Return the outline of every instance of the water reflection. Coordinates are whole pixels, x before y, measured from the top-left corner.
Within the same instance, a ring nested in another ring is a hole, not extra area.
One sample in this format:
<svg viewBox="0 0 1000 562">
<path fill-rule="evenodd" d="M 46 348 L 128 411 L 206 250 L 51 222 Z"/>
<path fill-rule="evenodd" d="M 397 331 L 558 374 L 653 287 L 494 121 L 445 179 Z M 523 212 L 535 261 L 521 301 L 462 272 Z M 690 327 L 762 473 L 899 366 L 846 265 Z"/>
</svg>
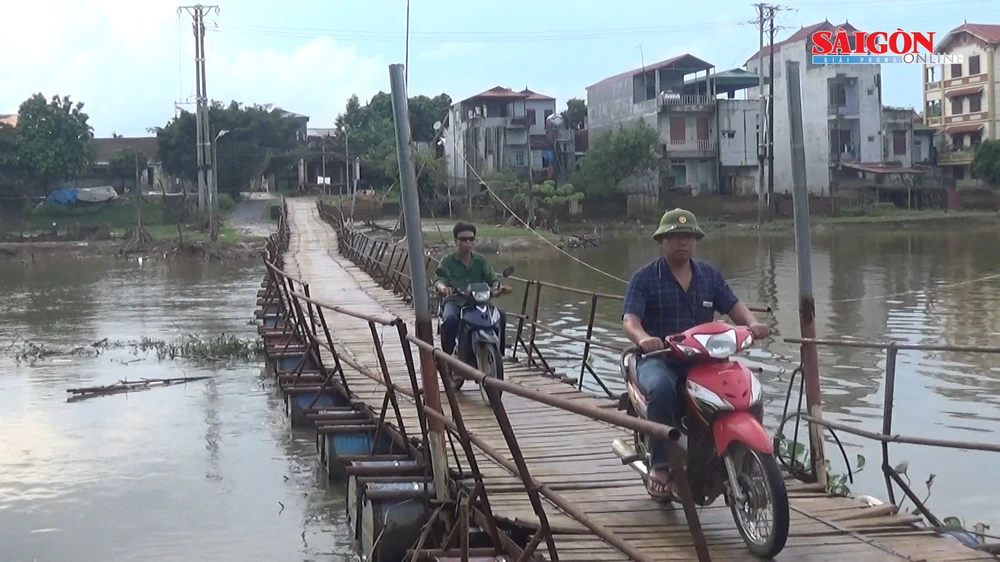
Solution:
<svg viewBox="0 0 1000 562">
<path fill-rule="evenodd" d="M 916 232 L 854 232 L 820 233 L 813 236 L 812 265 L 818 336 L 930 344 L 997 346 L 1000 320 L 1000 232 L 986 229 L 959 231 L 941 229 Z M 898 355 L 894 432 L 957 440 L 994 440 L 1000 413 L 1000 356 L 905 350 Z M 798 365 L 798 348 L 779 339 L 798 335 L 797 278 L 794 240 L 784 236 L 708 237 L 699 244 L 699 256 L 717 264 L 742 300 L 774 309 L 773 323 L 779 335 L 764 348 L 753 349 L 747 362 L 763 368 L 762 380 L 770 396 L 769 412 L 780 412 L 791 371 Z M 821 347 L 819 351 L 825 410 L 830 417 L 874 431 L 881 431 L 885 351 L 843 347 Z M 982 473 L 984 464 L 999 466 L 989 454 L 893 446 L 893 462 L 909 461 L 914 482 L 922 482 L 929 473 L 939 473 L 931 508 L 960 514 L 968 521 L 1000 522 L 1000 509 L 983 500 L 978 484 L 996 475 Z M 621 280 L 658 255 L 655 243 L 645 238 L 606 239 L 601 247 L 580 251 L 574 255 L 610 275 L 604 275 L 563 256 L 513 256 L 519 276 L 619 295 L 625 290 Z M 539 319 L 569 334 L 585 336 L 590 297 L 544 288 Z M 600 341 L 626 345 L 620 329 L 620 301 L 599 301 L 594 332 Z M 622 390 L 616 353 L 595 348 L 592 365 L 613 390 Z M 556 355 L 579 358 L 583 345 L 539 331 L 535 339 Z M 868 467 L 877 467 L 878 447 L 861 439 L 841 435 L 851 454 L 864 453 L 870 460 Z M 878 468 L 859 474 L 858 490 L 885 497 Z M 564 375 L 580 376 L 578 360 L 552 362 Z M 520 308 L 521 294 L 504 297 L 503 305 L 512 311 Z M 600 393 L 600 387 L 588 378 L 584 386 Z M 831 447 L 828 457 L 840 457 Z"/>
<path fill-rule="evenodd" d="M 345 502 L 339 487 L 325 487 L 312 436 L 290 431 L 281 401 L 270 387 L 261 384 L 259 365 L 220 366 L 210 369 L 183 362 L 133 356 L 128 349 L 113 349 L 98 357 L 57 357 L 32 366 L 15 364 L 8 347 L 15 335 L 47 346 L 71 346 L 100 340 L 173 339 L 187 333 L 233 333 L 253 337 L 253 327 L 248 325 L 261 275 L 259 264 L 138 263 L 91 259 L 68 262 L 48 259 L 24 266 L 18 262 L 0 262 L 0 296 L 5 304 L 5 320 L 0 331 L 0 409 L 0 544 L 4 544 L 0 560 L 131 560 L 240 559 L 353 560 L 344 520 Z M 210 375 L 211 380 L 66 404 L 66 388 L 109 384 L 123 378 L 186 376 Z"/>
</svg>

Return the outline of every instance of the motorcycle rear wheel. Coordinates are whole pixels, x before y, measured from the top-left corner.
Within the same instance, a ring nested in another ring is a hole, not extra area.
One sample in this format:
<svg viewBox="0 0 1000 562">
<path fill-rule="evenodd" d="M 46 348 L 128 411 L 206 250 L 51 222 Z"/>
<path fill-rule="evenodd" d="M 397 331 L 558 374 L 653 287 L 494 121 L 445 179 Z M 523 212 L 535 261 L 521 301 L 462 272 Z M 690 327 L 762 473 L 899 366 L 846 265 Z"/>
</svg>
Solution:
<svg viewBox="0 0 1000 562">
<path fill-rule="evenodd" d="M 742 443 L 735 443 L 726 454 L 732 458 L 738 473 L 737 480 L 745 497 L 745 501 L 741 505 L 732 496 L 729 501 L 730 508 L 740 534 L 751 552 L 756 556 L 766 559 L 772 558 L 782 551 L 788 538 L 790 514 L 787 492 L 782 474 L 773 455 L 760 453 L 752 450 Z M 760 517 L 760 512 L 768 508 L 763 504 L 770 504 L 770 522 L 759 523 L 749 520 L 753 515 Z M 752 466 L 757 474 L 751 475 L 747 473 Z"/>
<path fill-rule="evenodd" d="M 497 347 L 486 344 L 481 344 L 476 346 L 475 352 L 476 362 L 476 368 L 490 377 L 498 379 L 502 379 L 502 357 Z M 479 386 L 481 396 L 485 404 L 490 405 L 489 395 L 485 384 L 481 382 Z M 499 390 L 497 394 L 499 397 Z"/>
</svg>

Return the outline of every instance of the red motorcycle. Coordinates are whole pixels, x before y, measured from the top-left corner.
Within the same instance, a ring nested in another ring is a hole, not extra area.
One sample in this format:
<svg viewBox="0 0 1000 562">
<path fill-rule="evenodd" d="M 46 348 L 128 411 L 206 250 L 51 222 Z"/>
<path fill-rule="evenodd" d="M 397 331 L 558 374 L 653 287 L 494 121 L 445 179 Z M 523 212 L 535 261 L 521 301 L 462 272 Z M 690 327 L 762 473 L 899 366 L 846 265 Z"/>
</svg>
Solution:
<svg viewBox="0 0 1000 562">
<path fill-rule="evenodd" d="M 789 532 L 789 504 L 782 474 L 773 454 L 773 441 L 763 427 L 762 387 L 756 375 L 748 368 L 730 357 L 749 348 L 754 339 L 748 328 L 720 322 L 708 322 L 667 338 L 665 349 L 645 354 L 637 346 L 624 351 L 621 358 L 621 369 L 626 381 L 627 392 L 621 396 L 619 407 L 630 415 L 646 419 L 646 399 L 638 382 L 636 363 L 639 357 L 659 355 L 691 364 L 681 393 L 683 406 L 679 426 L 672 430 L 679 432 L 678 442 L 686 452 L 685 470 L 696 505 L 709 506 L 722 494 L 730 508 L 740 533 L 752 553 L 763 558 L 773 558 L 784 548 Z M 631 446 L 622 439 L 614 440 L 613 449 L 623 462 L 640 473 L 646 482 L 649 477 L 649 438 L 636 432 Z M 681 501 L 672 493 L 667 495 L 666 503 Z"/>
</svg>

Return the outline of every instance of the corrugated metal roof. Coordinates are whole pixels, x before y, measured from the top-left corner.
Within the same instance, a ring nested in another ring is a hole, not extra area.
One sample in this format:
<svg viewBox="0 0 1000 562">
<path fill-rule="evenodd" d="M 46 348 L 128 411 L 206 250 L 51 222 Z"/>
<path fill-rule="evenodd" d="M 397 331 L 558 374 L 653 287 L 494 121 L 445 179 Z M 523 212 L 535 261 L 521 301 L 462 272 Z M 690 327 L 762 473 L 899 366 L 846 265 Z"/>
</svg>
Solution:
<svg viewBox="0 0 1000 562">
<path fill-rule="evenodd" d="M 683 61 L 692 62 L 691 72 L 713 69 L 714 65 L 696 57 L 690 54 L 684 54 L 663 61 L 614 75 L 601 80 L 587 87 L 592 87 L 627 76 L 634 75 L 638 73 L 670 68 Z"/>
</svg>

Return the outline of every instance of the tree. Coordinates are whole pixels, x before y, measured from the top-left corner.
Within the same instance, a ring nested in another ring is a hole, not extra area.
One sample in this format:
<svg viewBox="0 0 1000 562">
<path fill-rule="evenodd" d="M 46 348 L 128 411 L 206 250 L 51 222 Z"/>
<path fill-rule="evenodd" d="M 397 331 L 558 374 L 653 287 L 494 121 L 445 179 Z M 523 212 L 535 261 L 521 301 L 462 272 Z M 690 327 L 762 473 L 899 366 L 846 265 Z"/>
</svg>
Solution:
<svg viewBox="0 0 1000 562">
<path fill-rule="evenodd" d="M 591 140 L 589 149 L 581 161 L 579 171 L 574 175 L 573 182 L 582 187 L 585 192 L 592 196 L 609 194 L 614 192 L 622 181 L 644 171 L 658 170 L 660 160 L 658 152 L 659 138 L 658 132 L 644 121 L 640 119 L 634 125 L 627 127 L 621 124 L 616 131 L 604 133 Z"/>
<path fill-rule="evenodd" d="M 513 199 L 514 203 L 529 211 L 529 223 L 533 222 L 535 217 L 550 224 L 550 219 L 556 209 L 566 205 L 572 201 L 579 201 L 585 199 L 585 194 L 579 191 L 570 183 L 564 183 L 557 187 L 553 180 L 548 180 L 540 184 L 533 185 L 530 194 L 527 190 L 516 193 Z"/>
<path fill-rule="evenodd" d="M 255 178 L 285 169 L 295 161 L 303 148 L 297 135 L 302 122 L 268 105 L 244 106 L 234 101 L 227 106 L 217 102 L 209 107 L 209 121 L 217 158 L 216 168 L 219 191 L 237 197 Z M 164 126 L 155 128 L 158 146 L 158 155 L 166 173 L 190 182 L 197 182 L 196 119 L 195 114 L 184 111 Z M 227 131 L 225 135 L 216 139 L 220 131 Z"/>
<path fill-rule="evenodd" d="M 128 179 L 135 181 L 138 175 L 141 171 L 146 169 L 147 163 L 147 158 L 141 151 L 131 148 L 123 148 L 112 153 L 109 160 L 109 175 L 120 179 L 123 192 L 125 191 L 125 186 Z M 140 189 L 138 183 L 136 183 L 134 190 Z"/>
<path fill-rule="evenodd" d="M 983 140 L 976 150 L 972 166 L 972 170 L 975 176 L 985 181 L 995 188 L 1000 187 L 1000 140 Z"/>
<path fill-rule="evenodd" d="M 17 136 L 15 128 L 4 124 L 0 124 L 0 193 L 9 194 L 19 191 L 23 184 L 25 174 L 17 156 Z"/>
<path fill-rule="evenodd" d="M 16 129 L 17 158 L 26 173 L 47 189 L 52 183 L 77 177 L 86 170 L 94 156 L 93 134 L 88 122 L 89 116 L 83 112 L 84 103 L 78 102 L 74 104 L 68 96 L 53 96 L 49 102 L 38 92 L 20 105 Z"/>
<path fill-rule="evenodd" d="M 567 101 L 567 108 L 561 114 L 567 126 L 570 130 L 582 130 L 585 124 L 587 115 L 587 106 L 584 100 L 577 98 L 572 98 Z"/>
<path fill-rule="evenodd" d="M 337 143 L 342 146 L 346 143 L 350 154 L 361 156 L 361 176 L 374 186 L 388 186 L 398 180 L 398 167 L 395 163 L 396 149 L 391 97 L 389 93 L 379 92 L 363 107 L 358 97 L 353 94 L 348 100 L 344 112 L 339 115 L 335 122 Z M 432 124 L 444 120 L 453 101 L 447 94 L 442 93 L 432 98 L 423 95 L 410 98 L 408 102 L 412 137 L 414 142 L 433 142 L 437 135 Z M 431 160 L 437 160 L 431 157 L 422 162 L 426 168 Z M 423 187 L 430 177 L 421 175 Z M 435 168 L 440 167 L 443 178 L 443 165 L 433 164 Z"/>
</svg>

